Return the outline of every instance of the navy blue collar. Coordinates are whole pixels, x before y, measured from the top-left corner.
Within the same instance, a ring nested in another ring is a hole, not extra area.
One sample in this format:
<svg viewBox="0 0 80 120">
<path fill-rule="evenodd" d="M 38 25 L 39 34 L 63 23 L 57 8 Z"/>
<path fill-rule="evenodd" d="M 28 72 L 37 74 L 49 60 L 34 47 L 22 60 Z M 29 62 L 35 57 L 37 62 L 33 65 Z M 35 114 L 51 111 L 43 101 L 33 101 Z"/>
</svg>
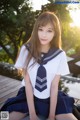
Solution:
<svg viewBox="0 0 80 120">
<path fill-rule="evenodd" d="M 54 58 L 62 52 L 64 50 L 62 50 L 58 48 L 52 48 L 54 49 L 50 49 L 47 53 L 41 53 L 43 54 L 42 58 L 41 55 L 39 59 L 38 58 L 38 63 L 44 65 L 42 64 L 46 64 L 46 63 Z M 25 45 L 29 52 L 30 52 L 30 44 L 25 44 Z M 33 54 L 32 56 L 34 57 Z"/>
<path fill-rule="evenodd" d="M 49 52 L 43 55 L 45 56 L 41 57 L 41 63 L 39 64 L 45 64 L 49 61 L 56 57 L 56 56 L 62 52 L 62 50 L 57 48 L 52 48 L 54 49 L 51 49 L 48 51 Z"/>
</svg>

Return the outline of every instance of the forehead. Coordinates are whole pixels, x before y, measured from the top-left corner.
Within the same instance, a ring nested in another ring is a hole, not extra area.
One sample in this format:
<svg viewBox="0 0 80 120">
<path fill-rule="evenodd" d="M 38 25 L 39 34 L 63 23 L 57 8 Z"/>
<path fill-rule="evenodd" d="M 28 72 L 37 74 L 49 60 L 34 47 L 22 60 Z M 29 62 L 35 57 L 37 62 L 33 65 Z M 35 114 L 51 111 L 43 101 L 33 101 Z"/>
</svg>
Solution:
<svg viewBox="0 0 80 120">
<path fill-rule="evenodd" d="M 53 28 L 52 24 L 48 23 L 49 24 L 38 26 L 41 27 L 50 29 L 54 29 Z"/>
<path fill-rule="evenodd" d="M 49 17 L 47 16 L 43 16 L 45 17 L 41 17 L 38 21 L 38 26 L 46 26 L 48 24 L 53 24 L 53 20 Z"/>
</svg>

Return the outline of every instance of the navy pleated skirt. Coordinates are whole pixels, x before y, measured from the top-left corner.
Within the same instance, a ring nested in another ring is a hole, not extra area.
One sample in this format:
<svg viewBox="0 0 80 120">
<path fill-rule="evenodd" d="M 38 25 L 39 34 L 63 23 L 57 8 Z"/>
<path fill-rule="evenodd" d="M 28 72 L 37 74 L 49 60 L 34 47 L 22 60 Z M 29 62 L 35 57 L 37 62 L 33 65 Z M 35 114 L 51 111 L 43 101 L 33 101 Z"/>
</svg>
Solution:
<svg viewBox="0 0 80 120">
<path fill-rule="evenodd" d="M 2 106 L 1 111 L 8 111 L 10 112 L 15 111 L 29 114 L 28 106 L 26 98 L 25 89 L 25 87 L 21 87 L 16 97 L 10 98 L 6 101 L 4 105 Z M 56 115 L 61 114 L 72 113 L 73 108 L 74 104 L 74 99 L 71 97 L 70 97 L 61 91 L 59 91 L 58 94 L 58 98 L 57 102 L 56 113 L 55 113 Z M 50 98 L 44 99 L 40 99 L 34 96 L 34 102 L 37 116 L 38 115 L 39 115 L 43 116 L 47 118 L 49 114 L 50 102 Z"/>
</svg>

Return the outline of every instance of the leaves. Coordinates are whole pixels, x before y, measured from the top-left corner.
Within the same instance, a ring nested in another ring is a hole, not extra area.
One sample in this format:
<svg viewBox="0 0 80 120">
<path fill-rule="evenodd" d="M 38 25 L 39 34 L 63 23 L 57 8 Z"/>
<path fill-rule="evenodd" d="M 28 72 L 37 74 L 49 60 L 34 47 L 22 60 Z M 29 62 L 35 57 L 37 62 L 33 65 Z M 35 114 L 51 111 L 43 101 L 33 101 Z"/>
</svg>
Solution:
<svg viewBox="0 0 80 120">
<path fill-rule="evenodd" d="M 8 59 L 10 58 L 14 63 L 20 46 L 29 39 L 32 29 L 32 28 L 34 22 L 34 18 L 35 14 L 30 10 L 33 8 L 31 8 L 28 0 L 16 0 L 18 1 L 14 0 L 15 1 L 9 0 L 1 0 L 0 3 L 0 46 L 2 47 L 9 57 Z M 10 50 L 5 47 L 7 45 L 11 45 L 9 46 L 13 49 L 11 50 Z M 5 55 L 3 54 L 4 55 L 0 57 L 2 57 Z M 2 59 L 1 60 L 2 62 Z M 5 62 L 5 59 L 4 60 Z"/>
</svg>

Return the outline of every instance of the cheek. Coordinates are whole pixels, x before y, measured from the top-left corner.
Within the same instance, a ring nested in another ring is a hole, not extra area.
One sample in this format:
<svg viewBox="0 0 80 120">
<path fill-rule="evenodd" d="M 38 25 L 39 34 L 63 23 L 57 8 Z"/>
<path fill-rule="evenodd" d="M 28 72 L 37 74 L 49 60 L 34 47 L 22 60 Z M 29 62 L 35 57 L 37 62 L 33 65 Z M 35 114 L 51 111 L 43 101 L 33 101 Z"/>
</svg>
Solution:
<svg viewBox="0 0 80 120">
<path fill-rule="evenodd" d="M 38 32 L 38 36 L 40 39 L 41 34 L 42 33 Z"/>
<path fill-rule="evenodd" d="M 52 40 L 54 36 L 54 34 L 52 34 L 48 37 L 50 37 L 50 40 Z"/>
</svg>

